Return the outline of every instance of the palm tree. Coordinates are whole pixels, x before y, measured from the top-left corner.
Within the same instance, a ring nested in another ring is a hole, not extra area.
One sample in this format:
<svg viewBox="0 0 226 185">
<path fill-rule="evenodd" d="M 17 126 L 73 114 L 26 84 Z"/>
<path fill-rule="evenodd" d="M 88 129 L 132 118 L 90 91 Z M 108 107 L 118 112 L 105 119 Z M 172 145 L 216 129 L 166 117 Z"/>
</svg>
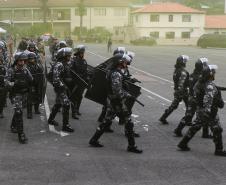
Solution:
<svg viewBox="0 0 226 185">
<path fill-rule="evenodd" d="M 48 7 L 47 4 L 48 0 L 38 0 L 40 1 L 42 5 L 41 4 L 41 8 L 43 11 L 43 22 L 46 23 L 47 15 L 48 11 Z"/>
<path fill-rule="evenodd" d="M 80 41 L 82 33 L 83 21 L 83 17 L 85 13 L 86 9 L 85 10 L 84 0 L 80 0 L 80 2 L 78 4 L 78 10 L 80 18 L 80 23 L 79 38 Z"/>
</svg>

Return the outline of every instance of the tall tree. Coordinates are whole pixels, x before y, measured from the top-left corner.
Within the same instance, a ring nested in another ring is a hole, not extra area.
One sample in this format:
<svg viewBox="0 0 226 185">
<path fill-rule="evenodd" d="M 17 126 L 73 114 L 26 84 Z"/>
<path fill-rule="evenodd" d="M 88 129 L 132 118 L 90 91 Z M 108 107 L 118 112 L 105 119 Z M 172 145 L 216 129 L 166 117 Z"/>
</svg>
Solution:
<svg viewBox="0 0 226 185">
<path fill-rule="evenodd" d="M 82 31 L 83 25 L 83 16 L 85 15 L 86 9 L 84 4 L 84 0 L 80 0 L 80 2 L 78 4 L 78 10 L 80 18 L 80 23 L 79 36 L 79 40 L 81 40 Z"/>
</svg>

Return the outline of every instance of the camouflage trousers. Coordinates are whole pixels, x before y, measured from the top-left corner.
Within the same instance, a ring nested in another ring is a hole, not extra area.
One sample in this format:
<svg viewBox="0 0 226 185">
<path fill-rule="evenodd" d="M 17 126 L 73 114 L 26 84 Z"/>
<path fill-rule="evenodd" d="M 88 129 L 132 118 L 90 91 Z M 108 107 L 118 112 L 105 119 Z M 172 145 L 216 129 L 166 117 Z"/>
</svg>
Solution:
<svg viewBox="0 0 226 185">
<path fill-rule="evenodd" d="M 186 93 L 182 95 L 178 95 L 175 91 L 174 96 L 174 98 L 170 106 L 167 108 L 162 116 L 163 119 L 166 119 L 172 112 L 178 108 L 179 103 L 183 100 L 185 104 L 187 110 L 188 102 L 188 95 Z"/>
<path fill-rule="evenodd" d="M 11 127 L 13 127 L 17 129 L 18 133 L 23 133 L 23 102 L 26 101 L 27 97 L 27 93 L 23 94 L 16 94 L 11 97 L 11 102 L 13 106 L 14 112 L 14 114 L 12 120 Z"/>
<path fill-rule="evenodd" d="M 49 119 L 49 121 L 51 121 L 55 119 L 57 113 L 60 109 L 62 107 L 63 123 L 63 125 L 67 125 L 69 121 L 69 113 L 70 105 L 70 101 L 66 92 L 67 91 L 59 91 L 55 90 L 56 94 L 55 104 L 54 105 L 51 112 Z"/>
<path fill-rule="evenodd" d="M 202 117 L 202 110 L 198 110 L 196 113 L 196 119 L 194 123 L 189 129 L 186 134 L 185 137 L 189 138 L 189 140 L 193 138 L 194 136 L 202 127 L 209 126 L 213 134 L 213 140 L 215 144 L 216 150 L 222 150 L 223 148 L 222 136 L 223 128 L 222 128 L 220 123 L 219 116 L 217 115 L 207 120 L 204 120 Z"/>
<path fill-rule="evenodd" d="M 189 97 L 188 100 L 187 106 L 186 110 L 185 115 L 181 120 L 177 127 L 178 130 L 181 131 L 182 131 L 182 130 L 186 125 L 189 126 L 192 124 L 192 120 L 195 114 L 196 110 L 196 103 L 193 97 Z"/>
<path fill-rule="evenodd" d="M 127 133 L 128 143 L 129 146 L 135 146 L 134 131 L 133 132 L 134 125 L 131 118 L 131 115 L 128 110 L 124 102 L 124 99 L 123 101 L 117 100 L 111 100 L 107 98 L 107 105 L 105 117 L 103 123 L 101 123 L 97 129 L 98 131 L 102 133 L 101 136 L 104 133 L 105 129 L 109 128 L 112 122 L 112 119 L 114 119 L 116 115 L 117 116 L 123 119 L 125 125 L 125 129 Z"/>
</svg>

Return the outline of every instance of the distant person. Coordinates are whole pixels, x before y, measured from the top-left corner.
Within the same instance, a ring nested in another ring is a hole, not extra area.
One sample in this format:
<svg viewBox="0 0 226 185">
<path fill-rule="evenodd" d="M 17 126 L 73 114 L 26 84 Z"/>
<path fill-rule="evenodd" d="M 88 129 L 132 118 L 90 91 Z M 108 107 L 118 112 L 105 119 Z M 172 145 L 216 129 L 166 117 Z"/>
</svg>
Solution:
<svg viewBox="0 0 226 185">
<path fill-rule="evenodd" d="M 112 42 L 111 38 L 109 38 L 107 43 L 108 51 L 108 52 L 112 52 Z"/>
</svg>

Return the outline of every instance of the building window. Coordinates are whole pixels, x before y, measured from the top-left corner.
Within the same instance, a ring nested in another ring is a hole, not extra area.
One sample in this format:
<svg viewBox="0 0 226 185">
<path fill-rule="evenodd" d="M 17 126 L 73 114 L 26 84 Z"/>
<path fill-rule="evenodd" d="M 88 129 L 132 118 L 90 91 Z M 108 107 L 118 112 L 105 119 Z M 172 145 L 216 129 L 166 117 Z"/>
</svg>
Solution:
<svg viewBox="0 0 226 185">
<path fill-rule="evenodd" d="M 166 39 L 174 39 L 175 37 L 175 32 L 166 32 Z"/>
<path fill-rule="evenodd" d="M 94 15 L 97 16 L 106 16 L 106 8 L 94 8 Z"/>
<path fill-rule="evenodd" d="M 135 17 L 135 21 L 138 22 L 139 22 L 139 18 L 137 14 Z"/>
<path fill-rule="evenodd" d="M 157 38 L 159 38 L 159 32 L 150 32 L 150 37 Z"/>
<path fill-rule="evenodd" d="M 150 22 L 159 22 L 159 15 L 150 15 Z"/>
<path fill-rule="evenodd" d="M 169 15 L 168 20 L 169 22 L 173 22 L 173 15 Z"/>
<path fill-rule="evenodd" d="M 182 15 L 182 22 L 191 22 L 191 15 Z"/>
<path fill-rule="evenodd" d="M 79 8 L 75 8 L 75 16 L 80 16 L 79 13 Z M 87 8 L 84 8 L 83 11 L 83 16 L 87 16 Z"/>
<path fill-rule="evenodd" d="M 181 35 L 182 38 L 185 39 L 190 39 L 190 32 L 182 32 Z"/>
<path fill-rule="evenodd" d="M 124 8 L 114 8 L 114 16 L 126 16 L 126 9 Z"/>
</svg>

